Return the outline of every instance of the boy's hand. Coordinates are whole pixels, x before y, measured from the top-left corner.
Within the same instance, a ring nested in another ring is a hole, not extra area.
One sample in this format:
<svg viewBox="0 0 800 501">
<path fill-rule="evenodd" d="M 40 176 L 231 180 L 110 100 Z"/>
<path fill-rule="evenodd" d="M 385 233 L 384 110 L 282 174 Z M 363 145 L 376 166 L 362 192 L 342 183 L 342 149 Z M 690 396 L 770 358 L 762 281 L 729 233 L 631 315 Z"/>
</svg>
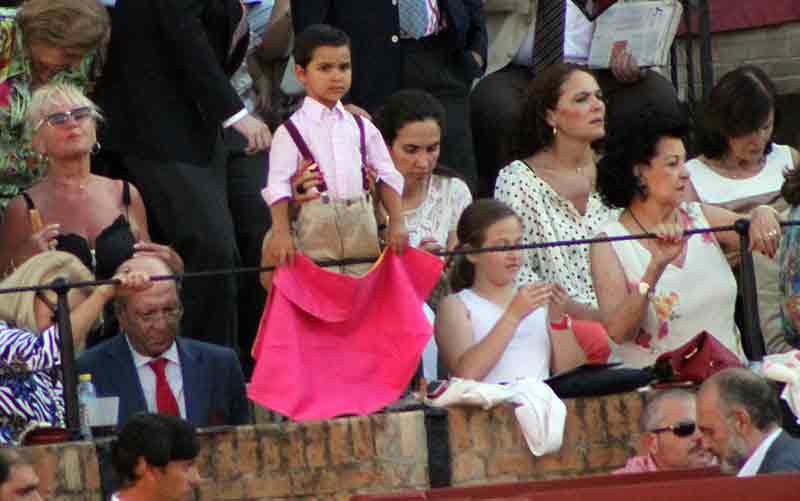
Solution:
<svg viewBox="0 0 800 501">
<path fill-rule="evenodd" d="M 265 251 L 266 257 L 262 260 L 274 263 L 278 266 L 282 266 L 288 262 L 291 266 L 294 262 L 295 249 L 292 236 L 289 232 L 279 232 L 272 234 Z"/>
<path fill-rule="evenodd" d="M 390 220 L 388 231 L 387 245 L 391 247 L 394 252 L 399 255 L 403 253 L 409 244 L 409 236 L 405 225 L 402 219 Z"/>
</svg>

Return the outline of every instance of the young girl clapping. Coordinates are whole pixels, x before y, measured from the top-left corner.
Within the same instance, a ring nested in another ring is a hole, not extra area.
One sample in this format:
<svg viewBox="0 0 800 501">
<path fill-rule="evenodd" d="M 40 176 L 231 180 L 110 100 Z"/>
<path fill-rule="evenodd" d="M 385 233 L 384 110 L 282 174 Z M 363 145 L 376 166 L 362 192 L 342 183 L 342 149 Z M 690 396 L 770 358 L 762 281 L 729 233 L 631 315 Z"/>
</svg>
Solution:
<svg viewBox="0 0 800 501">
<path fill-rule="evenodd" d="M 572 368 L 584 362 L 586 358 L 572 331 L 572 320 L 562 312 L 568 296 L 558 284 L 536 283 L 517 288 L 513 284 L 522 262 L 522 251 L 507 251 L 470 254 L 458 257 L 450 282 L 455 293 L 442 300 L 436 320 L 436 341 L 444 361 L 452 376 L 492 383 L 507 382 L 523 377 L 545 380 L 550 374 Z M 522 239 L 523 228 L 521 219 L 508 205 L 492 199 L 483 199 L 472 203 L 463 213 L 458 224 L 457 235 L 462 249 L 519 245 Z"/>
</svg>

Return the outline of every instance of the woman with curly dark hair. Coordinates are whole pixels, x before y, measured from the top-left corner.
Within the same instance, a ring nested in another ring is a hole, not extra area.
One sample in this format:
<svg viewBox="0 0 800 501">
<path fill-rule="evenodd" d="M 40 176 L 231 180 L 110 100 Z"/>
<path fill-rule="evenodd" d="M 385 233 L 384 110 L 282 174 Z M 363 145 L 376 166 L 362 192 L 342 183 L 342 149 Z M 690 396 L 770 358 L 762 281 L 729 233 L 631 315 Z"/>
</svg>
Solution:
<svg viewBox="0 0 800 501">
<path fill-rule="evenodd" d="M 738 251 L 739 239 L 735 232 L 705 233 L 684 237 L 684 230 L 730 225 L 742 216 L 729 210 L 696 202 L 685 202 L 690 183 L 683 137 L 688 133 L 683 118 L 652 114 L 644 114 L 627 128 L 606 138 L 606 154 L 598 164 L 598 191 L 607 205 L 624 209 L 618 221 L 608 222 L 600 233 L 612 237 L 646 233 L 656 233 L 656 239 L 618 241 L 593 245 L 590 250 L 592 274 L 601 316 L 610 336 L 619 346 L 618 353 L 626 365 L 636 367 L 651 365 L 660 354 L 678 348 L 701 331 L 708 331 L 730 350 L 743 358 L 739 334 L 734 322 L 734 309 L 737 290 L 735 278 L 725 258 L 724 251 Z M 774 255 L 780 236 L 780 226 L 776 212 L 767 206 L 753 210 L 749 234 L 753 249 L 768 255 Z"/>
</svg>

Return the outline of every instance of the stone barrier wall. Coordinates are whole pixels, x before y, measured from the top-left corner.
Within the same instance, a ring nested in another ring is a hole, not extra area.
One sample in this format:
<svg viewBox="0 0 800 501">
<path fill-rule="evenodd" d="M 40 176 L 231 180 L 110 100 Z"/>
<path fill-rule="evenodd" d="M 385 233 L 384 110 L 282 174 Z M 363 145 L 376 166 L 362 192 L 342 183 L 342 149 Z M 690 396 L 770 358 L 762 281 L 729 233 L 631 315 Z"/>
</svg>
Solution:
<svg viewBox="0 0 800 501">
<path fill-rule="evenodd" d="M 563 447 L 559 453 L 537 458 L 530 453 L 518 427 L 511 406 L 502 406 L 488 411 L 468 408 L 451 409 L 447 412 L 413 411 L 300 423 L 265 424 L 205 431 L 201 434 L 201 453 L 198 459 L 202 482 L 196 492 L 196 500 L 327 499 L 344 501 L 356 493 L 389 492 L 451 485 L 455 486 L 602 474 L 622 465 L 638 446 L 637 420 L 641 409 L 642 397 L 638 392 L 606 397 L 567 400 L 568 415 Z M 109 474 L 107 460 L 98 459 L 98 451 L 108 451 L 108 443 L 75 442 L 30 448 L 47 498 L 58 501 L 103 500 L 102 487 Z"/>
</svg>

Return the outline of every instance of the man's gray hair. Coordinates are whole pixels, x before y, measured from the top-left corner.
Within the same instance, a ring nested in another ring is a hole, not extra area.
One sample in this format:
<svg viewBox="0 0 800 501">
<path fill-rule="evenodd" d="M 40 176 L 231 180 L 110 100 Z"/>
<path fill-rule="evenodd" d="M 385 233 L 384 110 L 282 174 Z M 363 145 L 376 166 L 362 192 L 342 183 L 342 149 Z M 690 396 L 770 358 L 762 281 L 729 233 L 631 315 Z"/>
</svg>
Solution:
<svg viewBox="0 0 800 501">
<path fill-rule="evenodd" d="M 646 398 L 645 403 L 639 418 L 639 428 L 641 432 L 646 432 L 658 427 L 663 415 L 662 406 L 665 401 L 672 399 L 677 400 L 694 401 L 695 394 L 685 389 L 677 388 L 672 389 L 658 390 L 650 393 Z"/>
<path fill-rule="evenodd" d="M 772 425 L 781 423 L 782 413 L 776 389 L 771 382 L 747 369 L 739 368 L 734 368 L 721 371 L 710 378 L 708 384 L 715 384 L 718 391 L 720 410 L 728 413 L 738 406 L 744 408 L 756 428 L 761 431 L 767 431 Z"/>
</svg>

